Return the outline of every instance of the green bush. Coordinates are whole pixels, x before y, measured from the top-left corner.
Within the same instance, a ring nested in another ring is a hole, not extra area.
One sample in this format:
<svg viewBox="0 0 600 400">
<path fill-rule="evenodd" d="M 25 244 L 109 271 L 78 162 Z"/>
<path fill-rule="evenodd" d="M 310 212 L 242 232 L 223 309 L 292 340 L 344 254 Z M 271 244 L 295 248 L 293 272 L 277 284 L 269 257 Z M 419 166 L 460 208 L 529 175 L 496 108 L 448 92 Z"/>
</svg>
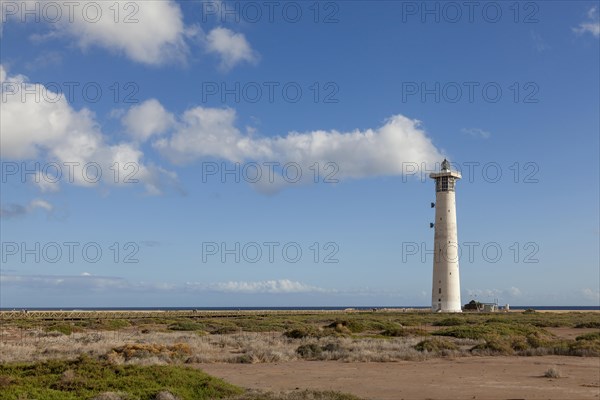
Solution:
<svg viewBox="0 0 600 400">
<path fill-rule="evenodd" d="M 589 356 L 593 356 L 595 357 L 600 356 L 600 340 L 577 340 L 570 343 L 568 350 L 568 355 L 581 356 L 585 357 Z"/>
<path fill-rule="evenodd" d="M 456 326 L 463 325 L 467 322 L 462 318 L 456 317 L 451 317 L 438 321 L 436 321 L 431 325 L 436 326 Z"/>
<path fill-rule="evenodd" d="M 589 321 L 587 322 L 579 323 L 575 325 L 575 328 L 600 328 L 600 321 Z"/>
<path fill-rule="evenodd" d="M 77 329 L 72 326 L 73 325 L 63 324 L 58 324 L 50 326 L 47 330 L 47 331 L 52 332 L 59 332 L 65 335 L 70 335 L 77 330 Z"/>
<path fill-rule="evenodd" d="M 2 386 L 1 395 L 2 400 L 16 400 L 30 398 L 41 400 L 72 400 L 89 399 L 107 392 L 119 392 L 132 399 L 153 399 L 160 392 L 166 390 L 183 400 L 210 399 L 222 399 L 241 394 L 243 390 L 195 369 L 176 366 L 158 366 L 114 365 L 82 356 L 78 359 L 69 361 L 57 360 L 25 364 L 0 364 L 0 376 L 10 378 L 2 378 L 2 382 L 11 382 Z"/>
<path fill-rule="evenodd" d="M 179 321 L 168 326 L 169 331 L 170 330 L 177 331 L 195 331 L 202 330 L 204 329 L 204 325 L 191 321 Z"/>
<path fill-rule="evenodd" d="M 290 330 L 284 332 L 284 336 L 285 336 L 292 339 L 300 339 L 308 337 L 314 337 L 318 336 L 314 329 L 306 328 L 298 328 Z"/>
<path fill-rule="evenodd" d="M 576 338 L 577 341 L 584 340 L 599 340 L 600 342 L 600 332 L 591 332 L 586 334 L 578 336 Z"/>
<path fill-rule="evenodd" d="M 491 351 L 489 352 L 505 355 L 510 355 L 514 353 L 511 340 L 506 338 L 498 337 L 491 337 L 486 339 L 484 343 L 477 345 L 470 350 L 476 352 L 484 350 Z"/>
<path fill-rule="evenodd" d="M 476 340 L 483 339 L 489 336 L 494 334 L 494 330 L 490 326 L 480 325 L 474 326 L 461 326 L 444 329 L 433 332 L 432 334 L 438 336 L 446 336 L 464 339 L 472 339 Z"/>
<path fill-rule="evenodd" d="M 548 335 L 544 335 L 539 333 L 532 333 L 526 336 L 527 343 L 530 347 L 534 348 L 551 347 L 553 343 L 553 340 Z"/>
<path fill-rule="evenodd" d="M 131 326 L 131 324 L 129 321 L 121 319 L 115 319 L 113 320 L 109 320 L 107 324 L 108 328 L 111 329 L 120 329 L 125 328 Z"/>
<path fill-rule="evenodd" d="M 430 334 L 426 331 L 418 328 L 409 328 L 397 327 L 395 328 L 390 328 L 383 331 L 381 335 L 385 336 L 394 337 L 399 337 L 420 336 L 426 336 Z"/>
<path fill-rule="evenodd" d="M 223 325 L 221 326 L 213 327 L 210 331 L 211 334 L 229 334 L 239 332 L 240 330 L 241 329 L 234 325 Z"/>
<path fill-rule="evenodd" d="M 529 343 L 528 343 L 527 339 L 526 339 L 522 337 L 517 337 L 512 339 L 511 345 L 512 349 L 513 349 L 518 352 L 521 351 L 525 351 L 529 349 L 530 347 Z"/>
<path fill-rule="evenodd" d="M 363 332 L 365 329 L 365 324 L 361 323 L 360 321 L 356 321 L 340 320 L 339 319 L 332 322 L 328 325 L 327 324 L 326 328 L 336 329 L 340 329 L 340 327 L 344 327 L 348 329 L 349 331 L 357 333 Z"/>
</svg>

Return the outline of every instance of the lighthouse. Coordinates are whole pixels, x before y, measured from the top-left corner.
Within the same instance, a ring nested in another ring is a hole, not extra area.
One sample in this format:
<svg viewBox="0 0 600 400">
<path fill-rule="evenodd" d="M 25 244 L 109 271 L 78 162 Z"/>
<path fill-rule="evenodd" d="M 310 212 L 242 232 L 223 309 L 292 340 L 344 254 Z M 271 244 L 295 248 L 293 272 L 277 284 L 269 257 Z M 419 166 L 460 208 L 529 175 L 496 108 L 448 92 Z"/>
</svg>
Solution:
<svg viewBox="0 0 600 400">
<path fill-rule="evenodd" d="M 456 201 L 455 194 L 456 181 L 461 179 L 461 173 L 451 170 L 450 164 L 445 158 L 442 163 L 440 172 L 431 173 L 429 177 L 435 180 L 436 196 L 435 211 L 435 222 L 431 225 L 435 228 L 434 241 L 434 250 L 432 292 L 432 312 L 461 312 L 460 282 L 459 275 L 459 253 L 457 233 Z"/>
</svg>

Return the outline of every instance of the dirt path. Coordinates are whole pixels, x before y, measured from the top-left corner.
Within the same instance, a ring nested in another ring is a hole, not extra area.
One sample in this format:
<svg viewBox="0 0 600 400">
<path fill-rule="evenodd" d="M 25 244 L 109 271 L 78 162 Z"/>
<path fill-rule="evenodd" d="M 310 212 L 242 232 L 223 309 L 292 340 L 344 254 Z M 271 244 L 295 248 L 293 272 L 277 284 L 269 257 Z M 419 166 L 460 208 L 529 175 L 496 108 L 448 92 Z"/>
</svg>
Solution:
<svg viewBox="0 0 600 400">
<path fill-rule="evenodd" d="M 600 359 L 574 357 L 546 356 L 542 357 L 470 357 L 454 359 L 435 359 L 422 362 L 370 363 L 346 363 L 330 361 L 299 361 L 271 364 L 200 364 L 199 367 L 208 373 L 243 387 L 275 391 L 300 389 L 333 390 L 349 393 L 368 399 L 394 400 L 409 399 L 566 399 L 600 399 Z M 550 367 L 556 367 L 564 377 L 559 379 L 542 378 L 543 373 Z"/>
</svg>

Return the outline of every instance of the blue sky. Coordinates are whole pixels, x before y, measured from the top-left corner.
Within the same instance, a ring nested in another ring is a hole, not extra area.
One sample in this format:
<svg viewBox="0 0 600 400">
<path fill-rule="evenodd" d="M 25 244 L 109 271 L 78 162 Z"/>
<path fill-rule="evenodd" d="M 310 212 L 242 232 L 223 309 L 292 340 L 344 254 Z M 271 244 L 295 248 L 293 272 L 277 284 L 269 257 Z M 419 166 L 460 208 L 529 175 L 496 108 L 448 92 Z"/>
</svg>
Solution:
<svg viewBox="0 0 600 400">
<path fill-rule="evenodd" d="M 2 101 L 0 110 L 2 171 L 1 210 L 2 261 L 0 300 L 2 307 L 243 306 L 429 305 L 431 287 L 433 232 L 428 225 L 433 219 L 434 186 L 427 176 L 445 156 L 464 174 L 457 188 L 462 300 L 498 301 L 515 305 L 600 305 L 599 217 L 600 48 L 599 3 L 594 1 L 478 2 L 468 6 L 460 2 L 282 2 L 271 10 L 265 2 L 200 2 L 196 1 L 78 2 L 70 10 L 64 2 L 3 2 L 1 44 Z"/>
</svg>

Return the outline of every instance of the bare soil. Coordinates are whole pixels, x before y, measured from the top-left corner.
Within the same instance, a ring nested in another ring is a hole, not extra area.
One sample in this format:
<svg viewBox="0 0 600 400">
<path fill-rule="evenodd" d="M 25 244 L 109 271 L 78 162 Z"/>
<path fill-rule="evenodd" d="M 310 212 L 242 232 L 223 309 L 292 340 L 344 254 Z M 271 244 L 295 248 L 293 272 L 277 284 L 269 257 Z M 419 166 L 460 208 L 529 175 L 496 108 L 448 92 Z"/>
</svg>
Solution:
<svg viewBox="0 0 600 400">
<path fill-rule="evenodd" d="M 544 329 L 560 338 L 572 340 L 578 336 L 583 335 L 589 333 L 598 332 L 598 329 L 594 328 L 582 328 L 560 327 L 546 327 Z"/>
<path fill-rule="evenodd" d="M 404 399 L 566 399 L 600 399 L 600 359 L 562 356 L 522 357 L 496 357 L 469 357 L 453 359 L 432 359 L 424 361 L 407 361 L 387 363 L 348 363 L 329 361 L 297 361 L 263 364 L 198 364 L 199 368 L 214 376 L 222 378 L 229 382 L 248 388 L 272 391 L 286 391 L 299 389 L 332 390 L 350 393 L 365 399 L 397 400 Z M 557 379 L 543 378 L 545 371 L 553 367 L 559 370 L 562 377 Z"/>
</svg>

